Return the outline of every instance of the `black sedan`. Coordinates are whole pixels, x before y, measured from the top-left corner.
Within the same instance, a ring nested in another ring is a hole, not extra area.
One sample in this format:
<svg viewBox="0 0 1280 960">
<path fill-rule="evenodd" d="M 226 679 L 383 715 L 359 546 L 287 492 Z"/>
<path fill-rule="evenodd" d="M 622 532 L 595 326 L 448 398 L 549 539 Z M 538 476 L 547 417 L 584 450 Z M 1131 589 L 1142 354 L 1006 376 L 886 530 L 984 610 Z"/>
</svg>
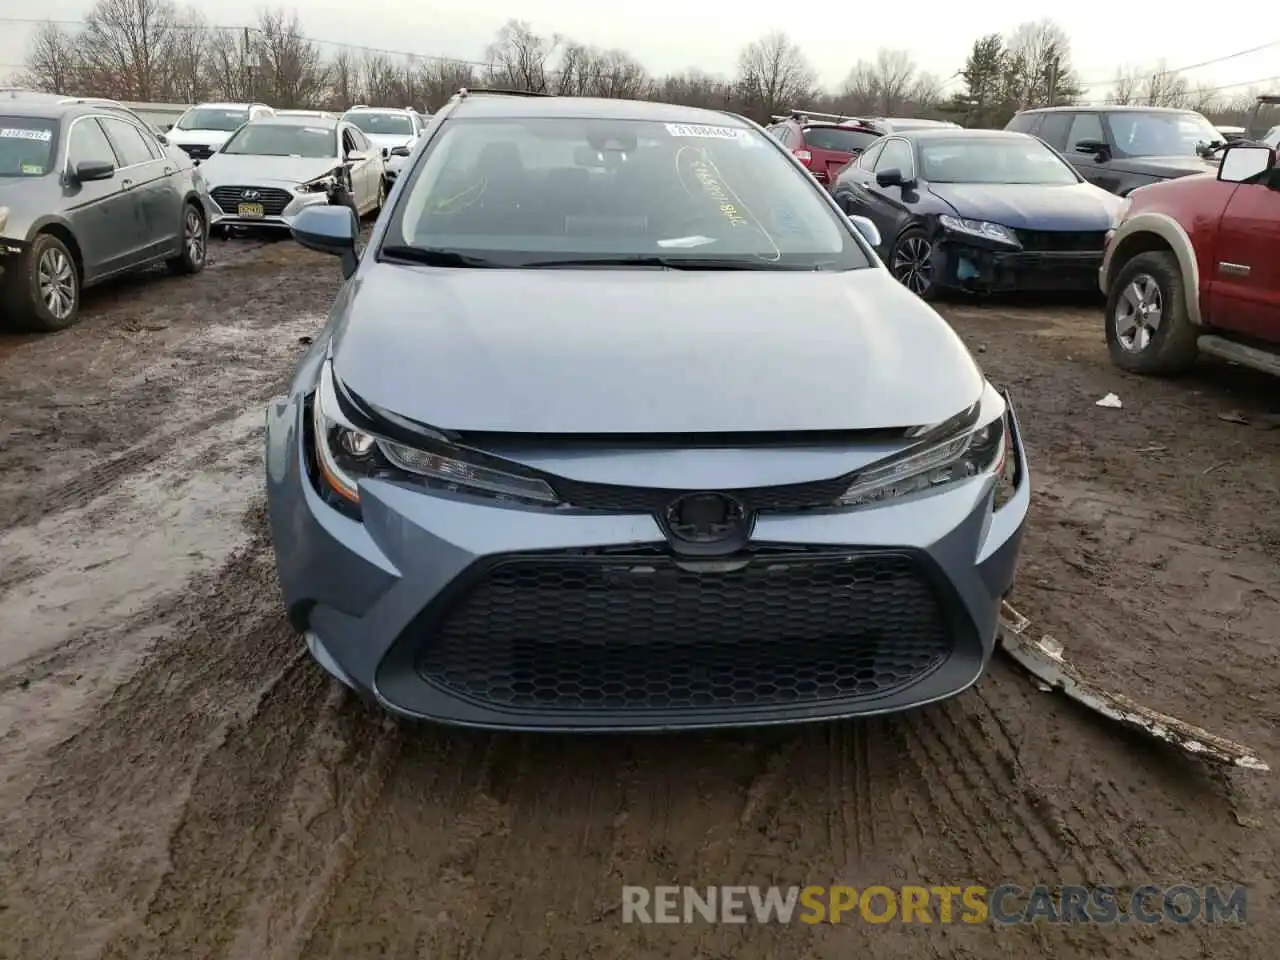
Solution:
<svg viewBox="0 0 1280 960">
<path fill-rule="evenodd" d="M 1016 290 L 1095 290 L 1106 236 L 1123 202 L 1119 198 L 1084 181 L 1061 155 L 1033 136 L 1011 132 L 945 128 L 913 130 L 886 136 L 869 147 L 839 173 L 831 192 L 845 213 L 871 218 L 883 239 L 877 251 L 899 281 L 926 300 L 944 288 L 989 292 Z"/>
</svg>

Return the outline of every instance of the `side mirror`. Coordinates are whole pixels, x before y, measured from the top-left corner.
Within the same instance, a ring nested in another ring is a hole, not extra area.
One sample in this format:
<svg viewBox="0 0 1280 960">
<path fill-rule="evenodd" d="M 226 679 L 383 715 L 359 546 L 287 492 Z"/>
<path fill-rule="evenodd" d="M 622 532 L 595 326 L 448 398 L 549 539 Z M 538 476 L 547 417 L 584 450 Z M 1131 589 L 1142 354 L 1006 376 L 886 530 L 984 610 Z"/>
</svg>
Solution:
<svg viewBox="0 0 1280 960">
<path fill-rule="evenodd" d="M 1276 151 L 1266 146 L 1241 144 L 1227 147 L 1223 154 L 1217 177 L 1220 182 L 1239 183 L 1249 180 L 1274 168 L 1276 160 Z"/>
<path fill-rule="evenodd" d="M 365 152 L 357 150 L 347 152 L 346 157 L 346 161 L 352 163 L 362 161 L 366 159 L 367 155 Z"/>
<path fill-rule="evenodd" d="M 167 123 L 162 125 L 161 125 L 159 129 L 161 133 L 166 133 L 173 129 L 174 123 Z"/>
<path fill-rule="evenodd" d="M 890 168 L 876 173 L 876 181 L 879 186 L 883 187 L 904 186 L 904 180 L 902 171 L 897 168 Z"/>
<path fill-rule="evenodd" d="M 409 157 L 411 153 L 410 147 L 406 146 L 395 146 L 390 151 L 390 156 L 403 157 Z"/>
<path fill-rule="evenodd" d="M 1105 141 L 1094 139 L 1084 139 L 1074 143 L 1074 151 L 1080 153 L 1099 155 L 1109 154 L 1110 150 L 1109 146 Z"/>
<path fill-rule="evenodd" d="M 399 170 L 388 166 L 384 171 L 384 176 L 389 180 L 396 180 Z"/>
<path fill-rule="evenodd" d="M 331 205 L 307 207 L 296 217 L 291 231 L 295 239 L 306 248 L 342 258 L 343 279 L 351 277 L 358 263 L 356 244 L 359 232 L 359 225 L 354 210 L 344 206 Z"/>
<path fill-rule="evenodd" d="M 882 237 L 874 222 L 865 216 L 849 214 L 848 219 L 863 238 L 874 248 L 878 249 L 882 242 Z"/>
<path fill-rule="evenodd" d="M 78 183 L 86 183 L 107 180 L 113 177 L 115 170 L 114 164 L 106 161 L 85 161 L 77 164 L 73 172 L 73 180 Z"/>
</svg>

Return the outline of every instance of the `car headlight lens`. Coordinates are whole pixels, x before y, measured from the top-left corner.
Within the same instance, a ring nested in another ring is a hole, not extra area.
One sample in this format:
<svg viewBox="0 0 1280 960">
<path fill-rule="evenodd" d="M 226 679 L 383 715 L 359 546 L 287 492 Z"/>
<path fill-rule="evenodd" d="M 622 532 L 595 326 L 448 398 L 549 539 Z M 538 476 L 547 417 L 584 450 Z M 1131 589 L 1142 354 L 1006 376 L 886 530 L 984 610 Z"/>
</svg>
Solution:
<svg viewBox="0 0 1280 960">
<path fill-rule="evenodd" d="M 438 449 L 428 449 L 426 439 L 422 447 L 412 446 L 374 434 L 353 424 L 341 409 L 330 362 L 325 362 L 312 403 L 312 420 L 316 465 L 324 486 L 348 505 L 356 506 L 360 503 L 359 480 L 372 478 L 426 481 L 427 486 L 452 492 L 478 494 L 517 503 L 556 504 L 560 500 L 548 483 L 538 478 L 524 476 L 468 461 L 462 452 L 441 441 Z"/>
<path fill-rule="evenodd" d="M 990 222 L 956 217 L 949 215 L 941 215 L 938 220 L 944 228 L 950 231 L 969 235 L 1014 246 L 1021 246 L 1016 234 L 1012 229 L 1001 224 Z"/>
<path fill-rule="evenodd" d="M 337 180 L 334 174 L 326 174 L 325 176 L 317 178 L 313 180 L 299 185 L 296 189 L 299 193 L 327 193 L 333 190 L 337 185 Z"/>
<path fill-rule="evenodd" d="M 875 464 L 856 475 L 851 485 L 837 501 L 838 506 L 864 506 L 939 488 L 981 475 L 995 474 L 999 479 L 997 486 L 1007 485 L 1010 489 L 997 493 L 997 508 L 1010 498 L 1016 477 L 1012 467 L 1012 443 L 1005 413 L 982 427 L 915 452 Z"/>
</svg>

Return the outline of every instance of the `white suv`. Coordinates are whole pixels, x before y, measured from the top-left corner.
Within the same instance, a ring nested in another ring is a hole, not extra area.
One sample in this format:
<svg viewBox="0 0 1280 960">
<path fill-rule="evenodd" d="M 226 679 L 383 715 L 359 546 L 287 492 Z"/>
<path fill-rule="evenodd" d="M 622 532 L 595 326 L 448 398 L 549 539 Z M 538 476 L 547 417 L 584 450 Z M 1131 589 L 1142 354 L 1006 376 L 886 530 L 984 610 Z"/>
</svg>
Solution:
<svg viewBox="0 0 1280 960">
<path fill-rule="evenodd" d="M 169 142 L 183 149 L 196 162 L 206 159 L 219 149 L 240 126 L 247 122 L 273 116 L 275 112 L 272 107 L 259 103 L 202 103 L 188 109 L 166 133 Z"/>
<path fill-rule="evenodd" d="M 372 144 L 381 151 L 384 162 L 384 175 L 389 181 L 396 177 L 406 158 L 425 128 L 427 118 L 409 106 L 403 109 L 372 107 L 361 104 L 348 109 L 342 119 L 360 129 Z"/>
</svg>

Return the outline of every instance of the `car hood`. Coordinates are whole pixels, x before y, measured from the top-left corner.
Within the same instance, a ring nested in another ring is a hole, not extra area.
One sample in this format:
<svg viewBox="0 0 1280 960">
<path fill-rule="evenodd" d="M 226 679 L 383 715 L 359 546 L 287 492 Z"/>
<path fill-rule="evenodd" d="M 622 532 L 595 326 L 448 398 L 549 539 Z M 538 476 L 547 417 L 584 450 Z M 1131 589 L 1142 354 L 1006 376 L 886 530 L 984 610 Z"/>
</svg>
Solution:
<svg viewBox="0 0 1280 960">
<path fill-rule="evenodd" d="M 279 157 L 217 153 L 205 161 L 199 169 L 211 187 L 228 184 L 257 183 L 278 183 L 296 185 L 322 176 L 342 165 L 337 158 L 319 158 Z"/>
<path fill-rule="evenodd" d="M 1109 162 L 1122 172 L 1140 173 L 1154 176 L 1177 177 L 1186 175 L 1210 172 L 1216 172 L 1220 164 L 1221 153 L 1217 153 L 1213 159 L 1208 160 L 1195 156 L 1182 155 L 1127 157 L 1115 159 Z"/>
<path fill-rule="evenodd" d="M 200 145 L 217 146 L 223 144 L 230 138 L 232 131 L 190 129 L 184 130 L 173 127 L 165 134 L 170 143 L 177 145 Z"/>
<path fill-rule="evenodd" d="M 1114 216 L 1122 202 L 1120 198 L 1090 183 L 1062 185 L 986 184 L 930 184 L 929 191 L 949 204 L 960 217 L 997 223 L 1014 229 L 1080 231 L 1105 231 L 1112 226 Z"/>
<path fill-rule="evenodd" d="M 333 341 L 334 371 L 350 390 L 370 404 L 422 423 L 448 430 L 556 434 L 654 434 L 863 430 L 935 424 L 962 411 L 980 399 L 984 380 L 966 346 L 941 317 L 878 267 L 831 274 L 803 272 L 703 272 L 608 268 L 521 270 L 431 268 L 372 262 L 359 272 L 343 293 Z"/>
</svg>

